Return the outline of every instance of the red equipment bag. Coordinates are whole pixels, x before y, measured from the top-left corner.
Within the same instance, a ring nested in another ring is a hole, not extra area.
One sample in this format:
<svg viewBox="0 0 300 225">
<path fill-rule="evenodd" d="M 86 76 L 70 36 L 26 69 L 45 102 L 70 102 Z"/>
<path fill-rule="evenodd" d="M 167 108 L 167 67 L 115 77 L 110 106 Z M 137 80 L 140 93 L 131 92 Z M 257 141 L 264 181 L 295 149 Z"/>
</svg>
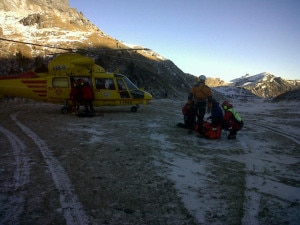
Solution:
<svg viewBox="0 0 300 225">
<path fill-rule="evenodd" d="M 204 121 L 203 124 L 203 136 L 209 139 L 219 139 L 221 137 L 221 133 L 222 127 L 220 126 L 212 125 L 211 123 Z"/>
</svg>

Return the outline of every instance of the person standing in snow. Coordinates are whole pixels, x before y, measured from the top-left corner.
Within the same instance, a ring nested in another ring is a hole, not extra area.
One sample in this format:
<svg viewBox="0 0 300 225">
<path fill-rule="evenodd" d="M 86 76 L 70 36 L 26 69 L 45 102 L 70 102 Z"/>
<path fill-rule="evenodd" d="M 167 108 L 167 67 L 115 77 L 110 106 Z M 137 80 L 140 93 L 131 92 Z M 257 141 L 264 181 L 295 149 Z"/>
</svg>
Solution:
<svg viewBox="0 0 300 225">
<path fill-rule="evenodd" d="M 85 82 L 81 88 L 82 94 L 82 100 L 84 101 L 85 111 L 85 112 L 89 113 L 89 112 L 93 113 L 94 111 L 93 105 L 92 102 L 94 98 L 93 90 L 92 89 L 88 82 Z"/>
<path fill-rule="evenodd" d="M 210 113 L 211 109 L 212 92 L 210 88 L 206 85 L 205 84 L 206 78 L 204 75 L 200 75 L 198 79 L 198 81 L 196 85 L 192 87 L 188 96 L 188 102 L 194 102 L 194 104 L 197 115 L 198 135 L 200 136 L 202 135 L 203 125 L 203 121 L 206 111 L 206 106 L 207 108 L 207 112 Z"/>
<path fill-rule="evenodd" d="M 224 111 L 224 117 L 222 127 L 224 130 L 228 130 L 229 131 L 229 135 L 226 137 L 229 139 L 235 139 L 238 131 L 241 130 L 244 124 L 242 119 L 238 113 L 233 109 L 233 105 L 228 102 L 229 101 L 224 101 L 221 105 Z"/>
</svg>

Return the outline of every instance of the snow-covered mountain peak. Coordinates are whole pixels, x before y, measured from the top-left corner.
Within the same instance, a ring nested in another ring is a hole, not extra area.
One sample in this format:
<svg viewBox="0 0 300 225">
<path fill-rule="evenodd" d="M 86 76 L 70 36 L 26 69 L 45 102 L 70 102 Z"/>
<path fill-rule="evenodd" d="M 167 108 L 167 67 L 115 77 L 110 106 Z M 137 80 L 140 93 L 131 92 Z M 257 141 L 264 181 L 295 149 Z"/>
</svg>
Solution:
<svg viewBox="0 0 300 225">
<path fill-rule="evenodd" d="M 259 74 L 253 75 L 247 74 L 239 78 L 237 78 L 233 80 L 231 80 L 231 84 L 232 83 L 236 86 L 244 86 L 255 85 L 257 83 L 264 81 L 269 81 L 275 78 L 276 76 L 268 72 L 264 72 Z"/>
<path fill-rule="evenodd" d="M 235 79 L 231 81 L 233 86 L 238 87 L 249 90 L 250 91 L 256 95 L 261 97 L 264 98 L 272 98 L 291 90 L 293 90 L 299 88 L 298 83 L 298 82 L 291 83 L 290 81 L 283 79 L 268 72 L 263 72 L 263 73 L 252 75 L 247 74 L 239 78 Z"/>
</svg>

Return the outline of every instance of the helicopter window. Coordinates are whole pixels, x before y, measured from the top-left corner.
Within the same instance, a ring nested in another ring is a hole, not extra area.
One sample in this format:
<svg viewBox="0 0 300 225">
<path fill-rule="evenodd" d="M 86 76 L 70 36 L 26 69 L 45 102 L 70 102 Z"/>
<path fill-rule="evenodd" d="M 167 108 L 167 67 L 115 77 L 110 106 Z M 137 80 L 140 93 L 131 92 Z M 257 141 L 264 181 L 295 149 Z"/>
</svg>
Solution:
<svg viewBox="0 0 300 225">
<path fill-rule="evenodd" d="M 69 87 L 69 83 L 68 78 L 64 77 L 55 77 L 54 79 L 53 77 L 52 83 L 53 87 L 62 88 L 67 88 Z"/>
<path fill-rule="evenodd" d="M 104 89 L 105 87 L 105 83 L 104 79 L 95 79 L 96 87 L 96 89 Z"/>
<path fill-rule="evenodd" d="M 95 79 L 96 85 L 96 89 L 100 89 L 115 90 L 115 85 L 113 79 L 109 78 L 97 78 Z"/>
<path fill-rule="evenodd" d="M 124 75 L 124 80 L 129 90 L 132 90 L 137 89 L 139 88 L 126 77 Z"/>
<path fill-rule="evenodd" d="M 143 92 L 139 90 L 134 90 L 132 91 L 131 92 L 131 93 L 134 99 L 135 98 L 144 98 L 144 92 Z"/>
<path fill-rule="evenodd" d="M 124 82 L 123 79 L 117 79 L 118 86 L 119 90 L 126 90 L 126 87 Z"/>
</svg>

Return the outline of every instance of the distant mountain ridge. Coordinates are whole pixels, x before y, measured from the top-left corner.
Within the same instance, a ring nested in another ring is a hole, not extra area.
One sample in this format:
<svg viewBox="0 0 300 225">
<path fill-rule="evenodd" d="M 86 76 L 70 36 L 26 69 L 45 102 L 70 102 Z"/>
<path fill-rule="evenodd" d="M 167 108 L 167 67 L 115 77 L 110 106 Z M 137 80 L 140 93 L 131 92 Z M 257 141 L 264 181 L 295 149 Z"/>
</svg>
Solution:
<svg viewBox="0 0 300 225">
<path fill-rule="evenodd" d="M 95 58 L 95 62 L 103 67 L 108 71 L 118 71 L 128 76 L 134 83 L 152 93 L 155 98 L 167 97 L 170 98 L 186 98 L 191 86 L 196 82 L 197 76 L 185 73 L 170 60 L 166 59 L 157 53 L 147 49 L 143 50 L 134 50 L 142 46 L 133 46 L 122 42 L 106 34 L 92 23 L 80 12 L 69 6 L 68 0 L 0 0 L 0 43 L 0 75 L 14 74 L 25 71 L 40 68 L 50 60 L 56 54 L 68 52 L 75 52 Z M 271 98 L 288 91 L 296 90 L 300 82 L 292 82 L 266 74 L 259 74 L 254 76 L 247 75 L 237 79 L 230 85 L 249 90 L 256 95 L 265 98 Z M 219 78 L 208 78 L 206 84 L 211 87 L 228 85 Z M 39 44 L 38 45 L 24 44 L 20 42 Z M 13 40 L 18 42 L 10 42 L 5 40 Z M 133 49 L 128 52 L 128 48 Z"/>
<path fill-rule="evenodd" d="M 254 94 L 262 98 L 273 98 L 290 91 L 292 91 L 300 88 L 300 80 L 296 80 L 290 81 L 292 80 L 286 80 L 280 77 L 276 77 L 276 76 L 270 73 L 265 72 L 256 75 L 252 75 L 252 76 L 248 74 L 239 78 L 235 79 L 231 81 L 234 86 L 249 90 L 250 91 Z"/>
</svg>

